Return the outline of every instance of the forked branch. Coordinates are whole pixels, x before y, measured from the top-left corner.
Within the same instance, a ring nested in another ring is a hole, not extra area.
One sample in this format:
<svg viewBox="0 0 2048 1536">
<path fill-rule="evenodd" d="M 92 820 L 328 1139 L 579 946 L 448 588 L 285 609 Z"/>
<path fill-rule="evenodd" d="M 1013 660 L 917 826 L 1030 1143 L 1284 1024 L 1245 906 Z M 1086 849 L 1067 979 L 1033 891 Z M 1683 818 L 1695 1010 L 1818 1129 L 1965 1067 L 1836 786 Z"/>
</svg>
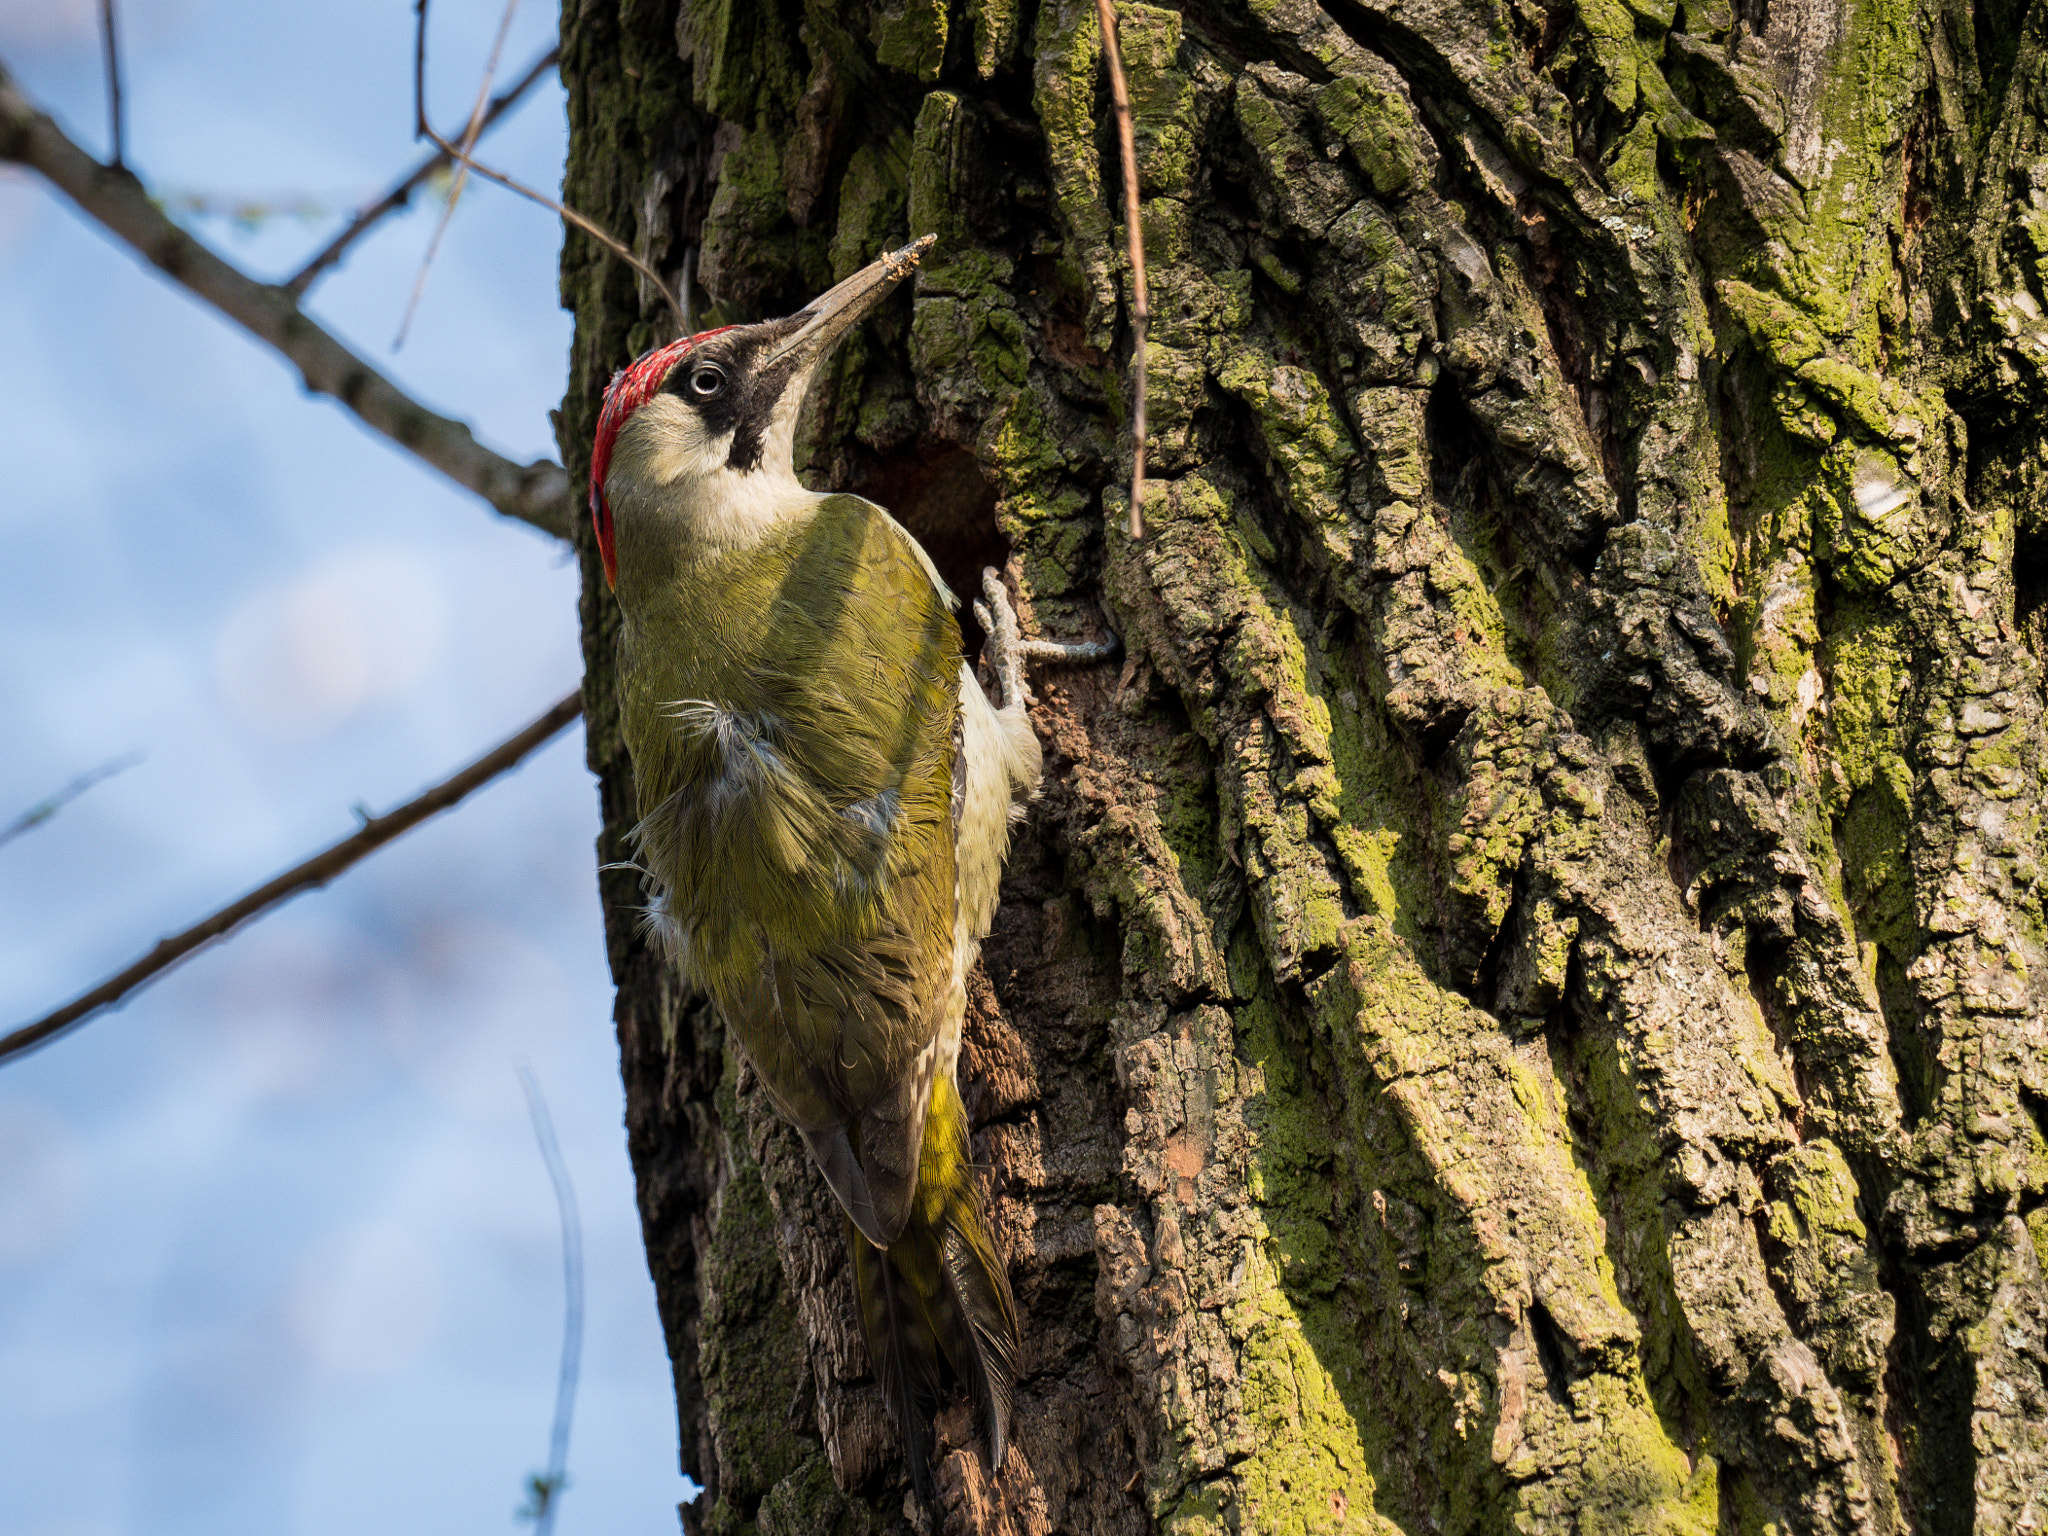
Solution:
<svg viewBox="0 0 2048 1536">
<path fill-rule="evenodd" d="M 381 198 L 360 210 L 347 226 L 325 247 L 310 259 L 282 286 L 301 297 L 324 272 L 338 262 L 350 247 L 385 218 L 408 205 L 413 193 L 432 176 L 453 163 L 452 156 L 440 151 L 424 159 Z M 514 85 L 492 99 L 483 113 L 481 131 L 487 131 L 559 62 L 560 52 L 558 44 L 545 52 Z"/>
<path fill-rule="evenodd" d="M 490 91 L 520 0 L 506 0 L 498 30 L 459 148 L 459 166 L 424 255 L 393 346 L 394 352 L 402 347 L 422 296 L 435 258 L 464 191 L 471 168 L 469 158 L 483 130 Z M 416 116 L 424 122 L 424 99 L 416 102 Z M 420 72 L 416 70 L 416 86 L 421 85 Z"/>
<path fill-rule="evenodd" d="M 647 279 L 660 295 L 685 333 L 690 329 L 687 311 L 671 285 L 649 264 L 590 218 L 474 159 L 466 149 L 445 139 L 432 127 L 425 110 L 425 81 L 429 0 L 416 0 L 415 98 L 417 134 L 432 143 L 450 159 L 551 211 L 595 240 Z"/>
<path fill-rule="evenodd" d="M 308 390 L 337 399 L 369 426 L 489 502 L 497 511 L 567 539 L 573 514 L 567 477 L 559 466 L 546 460 L 522 467 L 480 445 L 466 425 L 431 411 L 412 399 L 299 309 L 290 288 L 254 281 L 171 221 L 130 172 L 95 161 L 22 93 L 4 65 L 0 63 L 0 158 L 34 169 L 109 232 L 197 297 L 279 352 L 298 369 Z"/>
</svg>

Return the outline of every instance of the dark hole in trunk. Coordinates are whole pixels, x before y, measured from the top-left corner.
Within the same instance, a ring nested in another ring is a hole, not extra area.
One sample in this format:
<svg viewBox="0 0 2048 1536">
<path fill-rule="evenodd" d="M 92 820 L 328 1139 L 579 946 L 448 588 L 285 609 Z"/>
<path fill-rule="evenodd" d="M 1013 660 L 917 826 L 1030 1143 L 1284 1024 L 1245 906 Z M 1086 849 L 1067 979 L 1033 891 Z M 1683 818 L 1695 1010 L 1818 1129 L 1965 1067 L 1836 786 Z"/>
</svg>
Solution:
<svg viewBox="0 0 2048 1536">
<path fill-rule="evenodd" d="M 973 604 L 981 589 L 981 573 L 985 567 L 1004 568 L 1010 547 L 995 524 L 996 492 L 982 474 L 971 452 L 958 444 L 941 442 L 910 449 L 877 462 L 857 489 L 860 494 L 887 509 L 926 549 L 944 580 L 960 601 L 959 616 L 965 655 L 971 660 L 978 657 L 984 635 L 973 614 Z"/>
<path fill-rule="evenodd" d="M 1568 1346 L 1556 1322 L 1541 1301 L 1532 1300 L 1526 1312 L 1529 1328 L 1545 1378 L 1545 1388 L 1553 1400 L 1568 1410 L 1571 1405 L 1569 1386 L 1573 1376 Z"/>
<path fill-rule="evenodd" d="M 2048 664 L 2048 533 L 2037 527 L 2022 526 L 2016 533 L 2013 555 L 2014 620 L 2019 636 L 2036 659 Z"/>
</svg>

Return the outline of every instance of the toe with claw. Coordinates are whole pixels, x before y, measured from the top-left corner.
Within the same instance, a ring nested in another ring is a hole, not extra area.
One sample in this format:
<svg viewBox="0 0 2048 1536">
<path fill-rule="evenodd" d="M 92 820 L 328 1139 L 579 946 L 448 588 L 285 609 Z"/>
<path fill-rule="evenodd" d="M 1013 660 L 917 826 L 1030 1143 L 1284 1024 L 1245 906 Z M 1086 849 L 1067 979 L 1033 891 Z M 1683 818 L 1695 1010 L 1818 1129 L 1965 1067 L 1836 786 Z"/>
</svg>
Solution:
<svg viewBox="0 0 2048 1536">
<path fill-rule="evenodd" d="M 1111 659 L 1121 647 L 1114 635 L 1106 641 L 1066 642 L 1023 638 L 1012 604 L 996 570 L 989 568 L 983 572 L 984 599 L 975 600 L 973 611 L 987 638 L 985 650 L 998 683 L 1003 709 L 1021 708 L 1032 699 L 1022 666 L 1026 658 L 1072 664 L 1086 664 Z"/>
</svg>

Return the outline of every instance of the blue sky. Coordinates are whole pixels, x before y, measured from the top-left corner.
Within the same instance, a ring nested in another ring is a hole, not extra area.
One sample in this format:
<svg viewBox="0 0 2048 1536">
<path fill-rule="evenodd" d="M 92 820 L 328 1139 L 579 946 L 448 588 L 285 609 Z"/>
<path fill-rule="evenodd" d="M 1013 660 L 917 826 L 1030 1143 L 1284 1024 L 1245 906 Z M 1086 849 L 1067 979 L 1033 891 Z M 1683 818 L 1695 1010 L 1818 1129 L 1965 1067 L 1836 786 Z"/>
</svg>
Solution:
<svg viewBox="0 0 2048 1536">
<path fill-rule="evenodd" d="M 559 1532 L 670 1532 L 681 1496 L 668 1370 L 633 1207 L 592 864 L 596 795 L 574 732 L 474 800 L 56 1044 L 0 1070 L 0 1485 L 19 1536 L 317 1536 L 371 1530 L 513 1532 L 524 1477 L 544 1460 L 559 1346 L 561 1281 L 555 1210 L 513 1066 L 527 1058 L 546 1090 L 583 1209 L 590 1293 L 584 1373 Z M 509 733 L 576 683 L 575 577 L 559 552 L 299 390 L 285 365 L 146 269 L 30 176 L 0 173 L 0 754 L 0 823 L 100 762 L 139 749 L 146 759 L 0 851 L 0 1029 L 39 1015 L 148 945 L 350 829 L 355 803 L 388 808 Z M 129 160 L 157 192 L 323 204 L 334 219 L 193 227 L 247 271 L 279 278 L 412 160 L 409 2 L 282 6 L 253 0 L 124 0 Z M 393 219 L 316 290 L 309 308 L 400 384 L 520 461 L 555 453 L 546 412 L 559 401 L 571 326 L 556 304 L 554 218 L 481 185 L 459 207 L 403 352 L 390 349 L 438 204 Z M 0 53 L 26 90 L 96 153 L 107 142 L 93 0 L 0 0 Z M 497 4 L 447 0 L 435 7 L 434 103 L 445 127 L 467 110 L 498 16 Z M 539 185 L 558 185 L 566 130 L 552 79 L 488 139 L 488 157 Z M 507 80 L 548 44 L 554 11 L 528 0 L 504 57 Z"/>
</svg>

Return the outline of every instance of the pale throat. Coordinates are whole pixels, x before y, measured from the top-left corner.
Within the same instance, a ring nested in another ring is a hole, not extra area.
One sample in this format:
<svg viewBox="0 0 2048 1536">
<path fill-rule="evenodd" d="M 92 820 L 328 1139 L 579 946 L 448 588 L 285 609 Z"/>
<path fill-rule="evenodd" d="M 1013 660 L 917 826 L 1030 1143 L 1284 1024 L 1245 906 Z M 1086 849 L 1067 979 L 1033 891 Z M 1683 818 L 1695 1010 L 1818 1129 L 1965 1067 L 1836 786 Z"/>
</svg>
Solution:
<svg viewBox="0 0 2048 1536">
<path fill-rule="evenodd" d="M 724 464 L 686 487 L 676 487 L 687 495 L 687 537 L 724 548 L 750 547 L 762 541 L 774 529 L 810 512 L 825 496 L 805 488 L 785 461 L 778 469 L 765 459 L 759 468 L 743 472 Z"/>
<path fill-rule="evenodd" d="M 808 514 L 825 495 L 805 489 L 790 466 L 796 410 L 778 411 L 763 439 L 761 460 L 752 470 L 738 470 L 728 462 L 735 434 L 708 435 L 700 417 L 672 397 L 659 395 L 637 411 L 620 434 L 606 486 L 614 517 L 622 564 L 633 554 L 653 555 L 664 544 L 677 551 L 690 546 L 730 549 L 754 546 L 780 525 Z"/>
</svg>

